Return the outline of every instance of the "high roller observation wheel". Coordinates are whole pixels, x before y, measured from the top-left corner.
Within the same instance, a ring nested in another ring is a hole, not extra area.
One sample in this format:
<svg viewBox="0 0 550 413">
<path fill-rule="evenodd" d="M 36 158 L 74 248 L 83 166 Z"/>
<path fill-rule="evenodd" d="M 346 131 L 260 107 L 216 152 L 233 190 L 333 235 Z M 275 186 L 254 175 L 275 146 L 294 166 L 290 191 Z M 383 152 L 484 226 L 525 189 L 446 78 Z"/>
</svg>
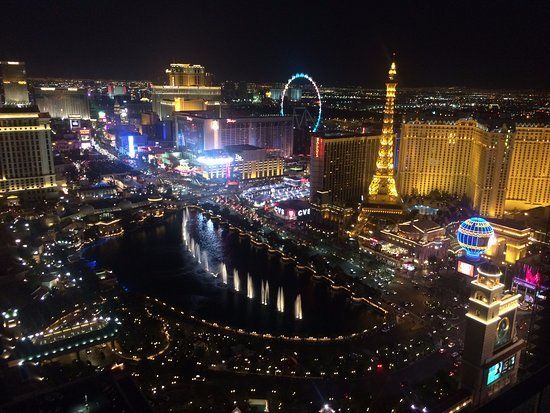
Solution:
<svg viewBox="0 0 550 413">
<path fill-rule="evenodd" d="M 319 110 L 317 118 L 314 126 L 312 130 L 313 132 L 317 132 L 319 128 L 321 122 L 322 106 L 321 97 L 319 89 L 315 81 L 308 74 L 302 73 L 296 73 L 290 78 L 288 80 L 281 95 L 280 112 L 281 116 L 284 116 L 284 99 L 286 95 L 290 85 L 294 80 L 299 79 L 305 79 L 309 81 L 314 87 L 317 94 L 319 105 Z"/>
</svg>

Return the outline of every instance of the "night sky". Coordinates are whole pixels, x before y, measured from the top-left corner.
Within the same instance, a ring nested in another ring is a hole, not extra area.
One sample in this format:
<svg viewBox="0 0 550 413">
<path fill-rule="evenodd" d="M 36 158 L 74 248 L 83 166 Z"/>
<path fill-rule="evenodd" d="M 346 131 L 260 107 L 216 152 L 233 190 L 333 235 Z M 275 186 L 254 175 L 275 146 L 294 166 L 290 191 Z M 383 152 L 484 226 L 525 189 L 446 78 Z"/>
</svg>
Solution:
<svg viewBox="0 0 550 413">
<path fill-rule="evenodd" d="M 149 1 L 87 0 L 57 1 L 3 0 L 0 15 L 0 60 L 25 60 L 28 75 L 81 78 L 135 79 L 162 80 L 164 68 L 172 61 L 204 64 L 219 80 L 284 81 L 295 71 L 306 71 L 324 85 L 361 85 L 381 88 L 392 51 L 396 51 L 401 86 L 469 86 L 487 88 L 530 88 L 550 91 L 550 4 L 548 0 L 534 1 L 525 0 L 503 1 L 417 0 L 364 2 L 332 1 L 275 1 L 153 0 Z"/>
</svg>

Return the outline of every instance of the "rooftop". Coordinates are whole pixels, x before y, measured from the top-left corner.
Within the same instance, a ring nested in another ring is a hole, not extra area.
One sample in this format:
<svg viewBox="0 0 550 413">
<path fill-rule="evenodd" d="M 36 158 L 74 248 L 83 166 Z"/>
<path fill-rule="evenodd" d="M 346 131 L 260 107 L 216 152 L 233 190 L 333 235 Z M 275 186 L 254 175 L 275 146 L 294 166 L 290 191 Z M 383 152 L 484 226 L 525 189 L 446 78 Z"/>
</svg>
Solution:
<svg viewBox="0 0 550 413">
<path fill-rule="evenodd" d="M 313 137 L 317 137 L 325 139 L 333 139 L 354 138 L 369 137 L 381 135 L 379 133 L 375 133 L 363 134 L 347 132 L 337 131 L 325 131 L 327 132 L 316 133 L 311 136 Z"/>
<path fill-rule="evenodd" d="M 425 220 L 416 220 L 411 223 L 413 226 L 423 232 L 427 232 L 441 228 L 441 226 L 435 222 L 427 219 L 423 219 Z"/>
<path fill-rule="evenodd" d="M 488 220 L 491 224 L 495 224 L 501 226 L 510 228 L 518 230 L 526 230 L 530 229 L 528 225 L 524 222 L 516 220 L 508 219 L 500 219 L 492 218 Z"/>
<path fill-rule="evenodd" d="M 286 208 L 301 209 L 308 208 L 311 206 L 309 202 L 303 200 L 297 199 L 293 199 L 289 200 L 286 200 L 277 202 L 277 206 L 284 209 Z"/>
<path fill-rule="evenodd" d="M 478 273 L 488 276 L 500 277 L 502 273 L 501 272 L 499 268 L 494 264 L 490 262 L 484 262 L 478 266 Z"/>
<path fill-rule="evenodd" d="M 258 119 L 266 118 L 267 119 L 279 119 L 287 121 L 292 119 L 292 116 L 282 116 L 277 113 L 259 114 L 261 113 L 244 113 L 241 111 L 236 112 L 234 111 L 228 111 L 224 109 L 220 115 L 218 107 L 214 110 L 198 111 L 183 111 L 175 112 L 176 116 L 186 117 L 198 119 L 208 119 L 227 120 L 229 122 L 237 120 Z"/>
<path fill-rule="evenodd" d="M 258 150 L 262 149 L 260 147 L 248 144 L 241 144 L 239 145 L 229 145 L 225 146 L 225 150 L 230 153 L 236 153 L 245 151 Z"/>
<path fill-rule="evenodd" d="M 0 114 L 13 114 L 11 113 L 20 114 L 34 114 L 41 113 L 36 105 L 27 105 L 29 106 L 24 106 L 20 107 L 16 106 L 8 106 L 0 107 Z"/>
</svg>

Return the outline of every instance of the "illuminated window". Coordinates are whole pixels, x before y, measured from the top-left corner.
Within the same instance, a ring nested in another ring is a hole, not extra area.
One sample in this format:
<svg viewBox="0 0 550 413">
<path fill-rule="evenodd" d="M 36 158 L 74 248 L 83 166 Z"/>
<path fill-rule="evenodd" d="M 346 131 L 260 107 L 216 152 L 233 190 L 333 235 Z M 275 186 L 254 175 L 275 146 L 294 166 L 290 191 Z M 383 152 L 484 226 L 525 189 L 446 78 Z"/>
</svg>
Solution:
<svg viewBox="0 0 550 413">
<path fill-rule="evenodd" d="M 486 297 L 482 292 L 478 291 L 477 290 L 474 296 L 475 299 L 480 301 L 487 302 L 487 298 Z"/>
</svg>

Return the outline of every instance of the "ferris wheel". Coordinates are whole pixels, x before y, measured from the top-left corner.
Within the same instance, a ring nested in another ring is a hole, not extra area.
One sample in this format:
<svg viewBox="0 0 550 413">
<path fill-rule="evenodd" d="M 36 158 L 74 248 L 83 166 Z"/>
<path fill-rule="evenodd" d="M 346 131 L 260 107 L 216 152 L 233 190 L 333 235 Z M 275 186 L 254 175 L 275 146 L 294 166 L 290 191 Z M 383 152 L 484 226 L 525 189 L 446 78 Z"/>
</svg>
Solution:
<svg viewBox="0 0 550 413">
<path fill-rule="evenodd" d="M 288 80 L 281 95 L 280 110 L 281 116 L 284 116 L 284 100 L 291 83 L 297 79 L 305 79 L 309 81 L 313 86 L 316 92 L 318 100 L 318 114 L 316 120 L 312 129 L 313 132 L 317 132 L 320 126 L 321 121 L 322 107 L 321 97 L 319 89 L 312 77 L 307 74 L 303 73 L 296 73 L 290 78 Z"/>
</svg>

